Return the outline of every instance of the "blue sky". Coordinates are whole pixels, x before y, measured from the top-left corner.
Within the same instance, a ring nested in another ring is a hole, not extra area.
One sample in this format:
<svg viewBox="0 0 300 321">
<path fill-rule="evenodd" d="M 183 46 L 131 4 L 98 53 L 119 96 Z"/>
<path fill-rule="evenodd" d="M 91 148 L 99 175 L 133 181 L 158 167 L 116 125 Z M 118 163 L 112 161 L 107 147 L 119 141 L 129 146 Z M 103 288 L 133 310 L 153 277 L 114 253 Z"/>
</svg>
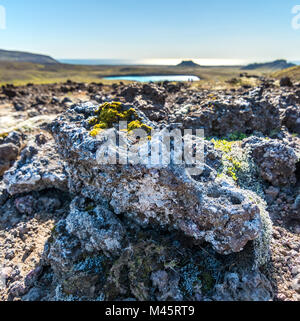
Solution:
<svg viewBox="0 0 300 321">
<path fill-rule="evenodd" d="M 84 0 L 0 0 L 0 4 L 6 8 L 6 16 L 7 26 L 6 30 L 0 30 L 0 48 L 28 51 L 49 54 L 56 58 L 117 58 L 130 59 L 191 57 L 195 58 L 240 59 L 265 61 L 277 58 L 286 58 L 290 60 L 300 60 L 300 30 L 294 30 L 291 26 L 293 6 L 300 4 L 300 0 L 211 0 L 207 1 L 197 0 Z"/>
</svg>

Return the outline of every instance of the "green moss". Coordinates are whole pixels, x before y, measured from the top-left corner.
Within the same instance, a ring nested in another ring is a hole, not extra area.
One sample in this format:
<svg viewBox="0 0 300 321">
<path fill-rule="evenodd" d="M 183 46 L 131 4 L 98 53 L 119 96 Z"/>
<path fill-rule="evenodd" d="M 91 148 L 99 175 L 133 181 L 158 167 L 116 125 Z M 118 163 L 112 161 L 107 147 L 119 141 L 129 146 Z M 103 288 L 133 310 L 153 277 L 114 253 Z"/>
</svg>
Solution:
<svg viewBox="0 0 300 321">
<path fill-rule="evenodd" d="M 103 130 L 99 129 L 94 129 L 92 131 L 91 129 L 90 135 L 93 137 L 95 137 Z"/>
<path fill-rule="evenodd" d="M 222 161 L 223 168 L 221 173 L 218 174 L 218 178 L 225 174 L 226 175 L 230 177 L 235 181 L 238 181 L 238 173 L 242 167 L 242 163 L 236 159 L 234 155 L 233 148 L 237 143 L 234 141 L 228 141 L 224 139 L 216 140 L 217 139 L 213 139 L 211 140 L 214 144 L 215 149 L 219 150 L 223 152 Z M 234 136 L 235 138 L 238 136 Z"/>
<path fill-rule="evenodd" d="M 95 210 L 96 206 L 97 205 L 90 203 L 92 204 L 88 204 L 85 208 L 85 211 L 89 213 L 88 214 L 92 216 L 96 216 L 96 214 L 94 210 Z"/>
<path fill-rule="evenodd" d="M 8 135 L 8 133 L 0 133 L 0 139 L 5 139 Z"/>
<path fill-rule="evenodd" d="M 231 165 L 232 163 L 232 166 L 229 166 L 226 171 L 226 174 L 233 178 L 236 182 L 238 179 L 237 175 L 239 170 L 240 170 L 242 166 L 241 162 L 235 159 L 234 158 L 232 155 L 224 155 L 225 159 L 230 162 Z"/>
<path fill-rule="evenodd" d="M 280 130 L 276 129 L 274 130 L 272 130 L 269 135 L 270 138 L 277 138 L 275 137 L 279 134 Z"/>
<path fill-rule="evenodd" d="M 48 240 L 48 241 L 50 244 L 54 243 L 54 242 L 58 235 L 58 233 L 56 225 L 55 224 L 51 230 L 51 234 Z"/>
<path fill-rule="evenodd" d="M 169 255 L 168 249 L 166 247 L 149 242 L 142 242 L 137 244 L 130 249 L 123 252 L 121 256 L 114 264 L 109 273 L 108 282 L 106 285 L 106 291 L 108 294 L 108 299 L 115 299 L 117 294 L 120 293 L 130 295 L 130 291 L 138 300 L 144 301 L 145 300 L 150 300 L 151 296 L 149 290 L 151 287 L 151 273 L 163 269 L 165 260 Z"/>
<path fill-rule="evenodd" d="M 180 272 L 181 276 L 180 283 L 180 287 L 185 296 L 191 297 L 194 293 L 195 289 L 199 289 L 200 292 L 202 287 L 202 283 L 200 277 L 201 272 L 198 266 L 192 263 L 190 263 L 181 268 Z"/>
<path fill-rule="evenodd" d="M 146 125 L 142 123 L 140 122 L 142 121 L 137 120 L 130 122 L 128 125 L 128 132 L 130 132 L 136 129 L 140 129 L 140 128 L 144 130 L 149 134 L 150 134 L 152 129 L 151 127 Z"/>
<path fill-rule="evenodd" d="M 89 125 L 93 126 L 97 124 L 98 120 L 98 118 L 97 117 L 93 117 L 88 120 Z"/>
<path fill-rule="evenodd" d="M 85 211 L 88 212 L 94 210 L 96 206 L 93 204 L 89 204 L 91 205 L 86 206 Z"/>
<path fill-rule="evenodd" d="M 208 293 L 214 288 L 216 281 L 212 275 L 212 274 L 206 271 L 203 271 L 201 275 L 202 286 L 202 290 L 204 294 L 206 294 Z"/>
<path fill-rule="evenodd" d="M 103 276 L 104 268 L 103 268 L 105 260 L 105 257 L 103 256 L 96 256 L 92 257 L 88 257 L 84 259 L 84 260 L 77 263 L 73 266 L 73 271 L 78 272 L 85 272 L 89 274 L 99 274 L 102 278 Z"/>
<path fill-rule="evenodd" d="M 122 103 L 118 102 L 112 102 L 110 103 L 105 103 L 99 107 L 95 112 L 95 116 L 89 119 L 89 125 L 93 126 L 90 135 L 93 137 L 97 136 L 101 131 L 113 127 L 113 124 L 117 123 L 121 121 L 125 121 L 129 122 L 128 128 L 128 132 L 132 131 L 135 129 L 141 128 L 145 130 L 149 135 L 152 129 L 152 128 L 142 123 L 137 113 L 133 107 L 127 110 L 123 109 Z"/>
<path fill-rule="evenodd" d="M 200 264 L 188 263 L 181 268 L 180 273 L 181 277 L 180 282 L 180 287 L 182 291 L 187 297 L 191 297 L 195 294 L 194 292 L 200 289 L 205 295 L 209 293 L 214 287 L 216 283 L 216 280 L 212 272 L 204 265 Z M 193 262 L 193 260 L 190 261 Z"/>
<path fill-rule="evenodd" d="M 238 132 L 234 132 L 222 137 L 214 136 L 207 137 L 206 140 L 214 142 L 222 142 L 225 144 L 226 144 L 225 142 L 229 143 L 234 142 L 241 141 L 251 136 L 244 133 Z"/>
<path fill-rule="evenodd" d="M 197 292 L 207 294 L 212 290 L 221 271 L 222 267 L 219 262 L 215 259 L 213 250 L 199 251 L 195 252 L 187 248 L 183 252 L 181 244 L 174 244 L 173 237 L 168 240 L 165 240 L 161 243 L 154 240 L 140 241 L 129 246 L 113 264 L 107 275 L 107 281 L 104 287 L 107 300 L 112 300 L 129 297 L 134 297 L 139 300 L 151 300 L 155 299 L 156 295 L 153 288 L 152 277 L 153 273 L 160 271 L 166 271 L 170 277 L 175 273 L 179 276 L 178 283 L 178 291 L 183 295 L 185 300 L 190 300 Z M 141 232 L 137 238 L 140 240 L 149 238 L 148 234 Z"/>
<path fill-rule="evenodd" d="M 236 133 L 232 133 L 227 136 L 228 138 L 228 140 L 233 141 L 239 141 L 243 140 L 248 137 L 247 135 L 243 133 L 235 132 Z"/>
<path fill-rule="evenodd" d="M 227 153 L 231 152 L 232 148 L 232 146 L 233 142 L 228 142 L 230 141 L 219 139 L 221 140 L 212 139 L 211 142 L 215 144 L 214 145 L 215 149 L 220 150 L 225 153 Z"/>
</svg>

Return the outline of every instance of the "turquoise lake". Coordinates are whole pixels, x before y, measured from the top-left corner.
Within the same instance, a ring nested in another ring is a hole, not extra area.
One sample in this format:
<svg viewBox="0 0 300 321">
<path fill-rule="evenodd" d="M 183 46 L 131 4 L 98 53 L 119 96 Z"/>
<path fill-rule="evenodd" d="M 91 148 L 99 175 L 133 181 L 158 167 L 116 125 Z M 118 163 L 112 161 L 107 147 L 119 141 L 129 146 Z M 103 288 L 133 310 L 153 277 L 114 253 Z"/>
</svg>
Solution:
<svg viewBox="0 0 300 321">
<path fill-rule="evenodd" d="M 110 80 L 124 80 L 140 82 L 152 82 L 173 81 L 199 81 L 200 79 L 199 77 L 191 75 L 158 75 L 156 76 L 114 76 L 106 77 L 103 79 Z"/>
</svg>

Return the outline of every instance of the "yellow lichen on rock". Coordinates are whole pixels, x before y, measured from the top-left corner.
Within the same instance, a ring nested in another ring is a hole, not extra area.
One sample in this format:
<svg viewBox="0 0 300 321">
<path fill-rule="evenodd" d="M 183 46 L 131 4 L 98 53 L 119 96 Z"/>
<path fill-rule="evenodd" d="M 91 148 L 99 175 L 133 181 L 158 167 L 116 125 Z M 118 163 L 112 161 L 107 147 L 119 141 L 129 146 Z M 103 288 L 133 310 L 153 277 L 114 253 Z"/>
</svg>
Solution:
<svg viewBox="0 0 300 321">
<path fill-rule="evenodd" d="M 236 145 L 237 142 L 233 141 L 228 141 L 224 139 L 217 140 L 215 139 L 210 140 L 213 142 L 215 149 L 222 151 L 223 153 L 222 159 L 223 163 L 223 172 L 219 173 L 218 177 L 220 177 L 225 174 L 226 175 L 230 177 L 236 182 L 238 181 L 238 173 L 242 166 L 241 162 L 237 160 L 234 156 L 233 150 Z"/>
<path fill-rule="evenodd" d="M 151 127 L 144 124 L 141 121 L 137 120 L 135 121 L 133 121 L 128 124 L 128 132 L 130 132 L 136 129 L 141 129 L 145 130 L 148 134 L 150 134 L 152 129 Z"/>
<path fill-rule="evenodd" d="M 225 153 L 227 153 L 231 152 L 232 148 L 233 142 L 228 141 L 223 139 L 224 140 L 220 139 L 220 140 L 213 139 L 211 140 L 214 145 L 215 149 L 220 150 Z"/>
<path fill-rule="evenodd" d="M 6 133 L 0 133 L 0 139 L 5 139 L 8 135 L 8 133 L 4 132 Z"/>
<path fill-rule="evenodd" d="M 152 128 L 146 125 L 141 122 L 140 118 L 134 108 L 131 108 L 127 110 L 123 109 L 122 103 L 118 102 L 113 102 L 109 103 L 105 103 L 98 107 L 98 108 L 95 112 L 95 116 L 89 119 L 88 121 L 91 126 L 93 126 L 90 135 L 95 138 L 101 131 L 105 129 L 112 128 L 113 124 L 117 123 L 121 121 L 128 121 L 129 123 L 127 131 L 130 132 L 134 130 L 140 128 L 144 130 L 150 135 Z"/>
<path fill-rule="evenodd" d="M 102 130 L 103 129 L 93 129 L 90 133 L 90 134 L 92 137 L 96 137 Z"/>
</svg>

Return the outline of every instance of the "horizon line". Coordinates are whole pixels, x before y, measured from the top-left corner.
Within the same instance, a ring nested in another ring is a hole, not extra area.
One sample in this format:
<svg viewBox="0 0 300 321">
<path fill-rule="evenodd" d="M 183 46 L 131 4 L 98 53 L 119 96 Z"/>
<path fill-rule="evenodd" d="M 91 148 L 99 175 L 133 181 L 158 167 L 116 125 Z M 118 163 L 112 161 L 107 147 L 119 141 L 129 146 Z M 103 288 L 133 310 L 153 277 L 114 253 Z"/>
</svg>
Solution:
<svg viewBox="0 0 300 321">
<path fill-rule="evenodd" d="M 300 63 L 300 59 L 291 59 L 279 58 L 271 60 L 249 59 L 242 59 L 220 58 L 160 58 L 138 59 L 114 58 L 53 58 L 59 61 L 65 63 L 68 61 L 73 62 L 77 61 L 79 62 L 88 61 L 92 62 L 99 61 L 107 61 L 114 62 L 118 65 L 124 65 L 128 64 L 137 65 L 156 65 L 175 66 L 184 61 L 192 61 L 202 66 L 240 66 L 257 63 L 268 63 L 273 62 L 279 60 L 285 60 L 289 63 Z"/>
</svg>

